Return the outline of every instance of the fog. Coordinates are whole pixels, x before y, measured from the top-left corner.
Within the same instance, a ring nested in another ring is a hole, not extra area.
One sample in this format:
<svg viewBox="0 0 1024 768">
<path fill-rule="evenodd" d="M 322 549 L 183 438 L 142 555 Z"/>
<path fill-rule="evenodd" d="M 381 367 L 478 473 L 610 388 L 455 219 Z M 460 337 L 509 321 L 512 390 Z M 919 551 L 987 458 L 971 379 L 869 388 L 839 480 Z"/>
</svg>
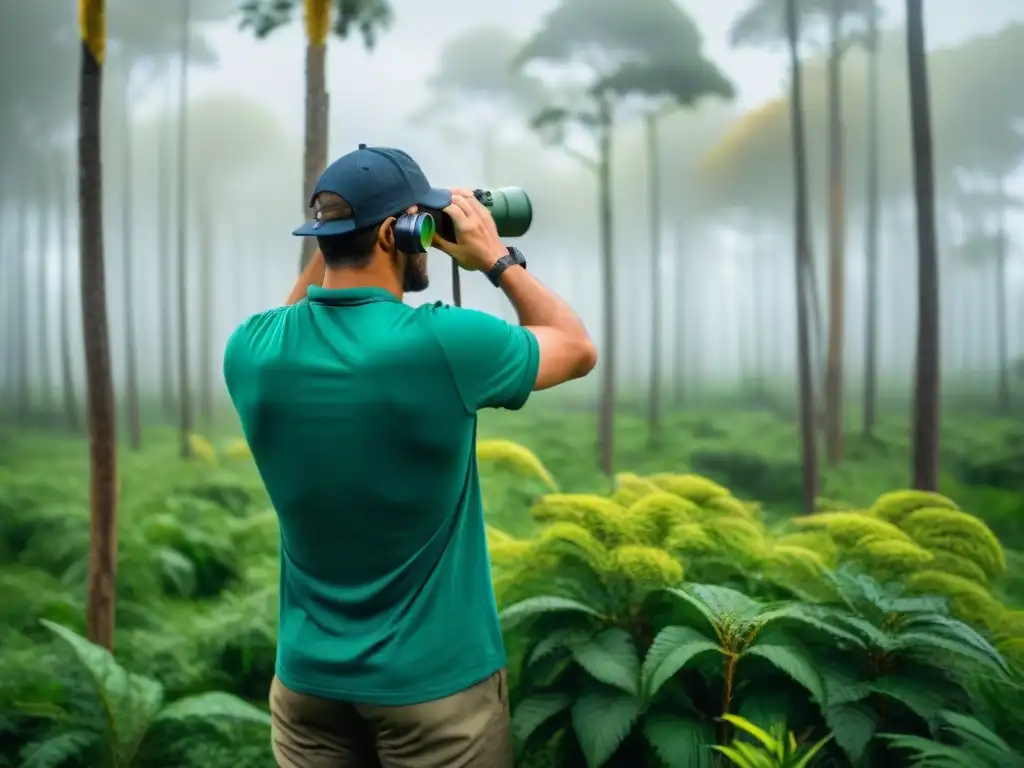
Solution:
<svg viewBox="0 0 1024 768">
<path fill-rule="evenodd" d="M 736 99 L 704 98 L 694 108 L 679 107 L 658 122 L 663 220 L 657 280 L 652 273 L 644 122 L 638 109 L 626 108 L 617 116 L 612 159 L 620 379 L 627 395 L 646 383 L 651 363 L 651 284 L 663 291 L 663 375 L 688 391 L 739 386 L 753 376 L 791 388 L 795 375 L 791 165 L 784 108 L 772 122 L 770 105 L 786 96 L 788 77 L 785 50 L 732 46 L 729 32 L 747 0 L 683 2 L 704 37 L 703 52 L 734 84 Z M 576 306 L 602 348 L 597 193 L 594 174 L 530 129 L 527 110 L 438 86 L 435 78 L 450 41 L 489 27 L 523 44 L 556 3 L 549 0 L 525 0 L 507 5 L 454 0 L 394 0 L 394 23 L 368 51 L 357 36 L 328 42 L 329 158 L 366 144 L 402 147 L 417 158 L 435 186 L 523 186 L 534 200 L 535 224 L 520 243 L 532 271 Z M 305 38 L 301 18 L 261 40 L 241 27 L 230 2 L 195 3 L 194 59 L 187 68 L 187 237 L 193 371 L 221 388 L 220 351 L 233 328 L 249 314 L 283 303 L 297 274 L 299 244 L 289 232 L 305 218 L 301 173 L 304 117 Z M 1 0 L 2 47 L 0 161 L 0 358 L 8 396 L 23 365 L 38 403 L 58 398 L 62 333 L 71 338 L 71 375 L 77 389 L 84 386 L 78 286 L 75 129 L 79 48 L 73 4 L 56 0 Z M 1004 210 L 1010 248 L 1004 287 L 1009 298 L 1009 358 L 1024 356 L 1024 219 L 1017 210 L 1023 190 L 1019 146 L 1000 155 L 998 169 L 965 170 L 961 147 L 990 140 L 973 132 L 975 124 L 1019 127 L 1024 111 L 1024 4 L 1010 0 L 931 0 L 926 4 L 940 219 L 942 366 L 952 383 L 999 368 L 994 294 L 1002 284 L 985 247 L 967 248 L 974 232 L 990 233 Z M 145 396 L 155 398 L 163 376 L 161 342 L 168 315 L 159 312 L 175 251 L 180 34 L 178 2 L 162 0 L 144 13 L 111 2 L 104 88 L 103 149 L 107 294 L 116 385 L 125 383 L 125 328 L 135 328 L 140 379 Z M 879 366 L 883 386 L 905 397 L 912 370 L 916 327 L 916 254 L 905 53 L 901 2 L 884 2 Z M 854 46 L 843 63 L 846 189 L 845 367 L 848 393 L 857 392 L 864 356 L 865 54 Z M 819 313 L 826 313 L 825 49 L 821 30 L 809 27 L 803 51 Z M 965 172 L 983 186 L 1003 177 L 1013 202 L 968 214 L 961 187 Z M 463 304 L 512 318 L 504 298 L 479 275 L 463 275 Z M 452 300 L 447 256 L 431 253 L 431 288 L 405 299 L 411 303 Z M 749 138 L 751 114 L 767 109 L 759 138 Z M 549 89 L 555 82 L 550 71 L 528 70 Z M 593 151 L 586 137 L 572 137 L 572 149 Z M 126 315 L 125 291 L 135 296 L 131 318 Z M 202 321 L 204 300 L 212 307 L 212 322 Z M 581 396 L 595 387 L 589 380 L 576 385 Z M 125 283 L 125 264 L 131 260 L 133 284 Z M 825 339 L 815 343 L 819 367 Z M 960 55 L 951 66 L 937 57 Z M 964 88 L 974 97 L 965 111 Z"/>
</svg>

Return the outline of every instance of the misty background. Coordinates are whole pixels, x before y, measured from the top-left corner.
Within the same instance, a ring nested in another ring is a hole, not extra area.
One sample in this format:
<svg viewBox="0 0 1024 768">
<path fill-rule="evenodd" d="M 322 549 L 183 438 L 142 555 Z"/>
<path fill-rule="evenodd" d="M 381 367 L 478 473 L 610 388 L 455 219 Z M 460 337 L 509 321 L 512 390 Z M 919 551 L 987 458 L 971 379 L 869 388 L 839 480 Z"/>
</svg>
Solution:
<svg viewBox="0 0 1024 768">
<path fill-rule="evenodd" d="M 791 177 L 785 94 L 788 77 L 784 48 L 733 47 L 729 31 L 747 0 L 683 1 L 704 36 L 704 53 L 733 81 L 735 100 L 706 97 L 694 108 L 678 108 L 659 122 L 662 210 L 663 373 L 691 391 L 739 385 L 753 374 L 789 386 L 795 377 Z M 462 91 L 443 76 L 444 61 L 494 72 L 541 24 L 554 0 L 522 0 L 513 6 L 453 0 L 426 3 L 396 0 L 394 24 L 367 51 L 357 37 L 328 44 L 329 158 L 340 156 L 362 143 L 402 147 L 416 157 L 436 186 L 523 186 L 534 199 L 534 227 L 520 242 L 533 272 L 574 304 L 601 346 L 597 188 L 593 174 L 530 129 L 528 111 L 500 97 Z M 193 2 L 195 40 L 187 73 L 187 239 L 190 280 L 190 336 L 209 326 L 211 337 L 193 345 L 194 369 L 221 393 L 220 354 L 227 336 L 245 316 L 283 302 L 295 280 L 299 244 L 289 233 L 304 219 L 301 190 L 305 47 L 301 17 L 263 40 L 242 29 L 231 2 Z M 0 290 L 3 360 L 15 345 L 25 345 L 33 391 L 53 392 L 59 363 L 62 311 L 71 327 L 72 377 L 83 386 L 77 250 L 75 119 L 79 51 L 74 4 L 57 0 L 3 0 L 0 21 L 7 65 L 0 81 L 0 103 L 55 103 L 29 135 L 4 131 Z M 933 65 L 931 75 L 942 267 L 942 364 L 949 390 L 975 374 L 989 376 L 1000 366 L 993 295 L 1005 280 L 1010 360 L 1024 354 L 1024 219 L 1017 210 L 1024 180 L 1013 162 L 1004 174 L 1014 204 L 967 218 L 959 191 L 950 190 L 964 136 L 980 113 L 1003 121 L 1024 116 L 1024 3 L 1007 0 L 930 0 L 926 4 L 927 42 L 935 55 L 960 55 L 953 66 Z M 142 10 L 109 9 L 103 121 L 107 290 L 116 385 L 125 378 L 124 329 L 136 330 L 139 377 L 145 396 L 153 396 L 160 376 L 160 329 L 168 320 L 154 309 L 177 235 L 176 212 L 161 226 L 158 209 L 175 209 L 180 84 L 180 4 L 163 1 Z M 916 254 L 902 2 L 883 2 L 882 187 L 879 366 L 883 393 L 909 394 L 916 328 Z M 626 397 L 647 379 L 651 361 L 649 191 L 642 112 L 625 110 L 617 122 L 613 150 L 619 377 Z M 866 56 L 854 46 L 843 62 L 847 228 L 845 372 L 849 397 L 858 390 L 864 356 L 864 273 L 863 250 Z M 804 51 L 814 248 L 819 297 L 826 297 L 825 35 L 808 27 Z M 962 252 L 975 227 L 989 233 L 1003 215 L 1011 247 L 1002 278 L 983 248 Z M 506 300 L 479 275 L 463 275 L 463 304 L 511 318 Z M 431 253 L 431 287 L 407 302 L 451 301 L 448 257 Z M 540 67 L 526 72 L 553 90 L 562 82 Z M 514 48 L 472 45 L 488 35 Z M 593 378 L 573 385 L 580 393 L 594 389 Z M 970 80 L 960 79 L 965 55 L 971 62 Z M 121 225 L 130 200 L 131 232 Z M 134 260 L 130 286 L 124 276 L 128 258 Z M 33 256 L 16 264 L 15 251 Z"/>
</svg>

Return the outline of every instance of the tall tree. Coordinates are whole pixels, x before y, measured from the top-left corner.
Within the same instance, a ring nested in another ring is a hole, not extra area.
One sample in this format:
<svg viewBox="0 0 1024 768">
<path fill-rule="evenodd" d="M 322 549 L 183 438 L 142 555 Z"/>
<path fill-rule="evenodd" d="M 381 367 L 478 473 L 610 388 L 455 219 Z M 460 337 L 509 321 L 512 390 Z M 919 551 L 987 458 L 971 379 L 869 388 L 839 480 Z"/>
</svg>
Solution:
<svg viewBox="0 0 1024 768">
<path fill-rule="evenodd" d="M 731 83 L 703 54 L 701 36 L 691 18 L 671 0 L 643 0 L 627 7 L 616 0 L 562 0 L 515 60 L 520 69 L 535 61 L 587 68 L 591 76 L 584 90 L 566 91 L 560 102 L 545 108 L 533 119 L 533 126 L 567 150 L 597 176 L 600 229 L 603 322 L 598 437 L 600 467 L 608 476 L 613 472 L 616 365 L 616 298 L 613 247 L 613 220 L 611 152 L 614 126 L 627 98 L 668 99 L 689 106 L 705 95 L 732 96 Z M 571 145 L 571 131 L 581 129 L 588 139 L 589 151 L 581 152 Z"/>
<path fill-rule="evenodd" d="M 133 158 L 133 148 L 131 114 L 132 92 L 132 65 L 128 63 L 123 78 L 121 142 L 122 162 L 121 195 L 121 237 L 123 292 L 125 373 L 124 404 L 130 448 L 137 452 L 142 446 L 140 404 L 138 376 L 138 360 L 136 338 L 134 263 L 135 257 L 133 245 L 134 227 L 134 214 L 132 180 Z"/>
<path fill-rule="evenodd" d="M 326 85 L 326 62 L 327 40 L 332 27 L 331 19 L 333 6 L 333 31 L 340 39 L 347 39 L 353 31 L 358 31 L 366 47 L 372 49 L 379 33 L 389 27 L 392 20 L 392 10 L 388 0 L 304 0 L 307 47 L 306 54 L 306 117 L 302 205 L 303 215 L 308 214 L 310 196 L 318 178 L 327 165 L 329 100 Z M 291 23 L 300 0 L 246 0 L 241 4 L 243 28 L 251 28 L 258 38 L 263 38 L 279 27 Z M 303 270 L 315 253 L 316 247 L 314 238 L 302 238 L 299 271 Z"/>
<path fill-rule="evenodd" d="M 926 51 L 922 0 L 906 0 L 907 64 L 912 135 L 914 178 L 914 198 L 916 207 L 918 252 L 918 318 L 914 407 L 913 446 L 913 486 L 918 489 L 934 491 L 938 490 L 940 459 L 940 341 L 939 318 L 939 274 L 935 214 L 935 192 L 928 70 Z"/>
<path fill-rule="evenodd" d="M 91 512 L 87 636 L 94 643 L 108 649 L 113 648 L 116 570 L 117 503 L 118 497 L 115 402 L 106 306 L 102 198 L 101 127 L 100 114 L 104 55 L 106 43 L 106 6 L 104 0 L 83 0 L 80 6 L 81 59 L 79 113 L 79 165 L 80 267 L 90 443 L 90 496 Z"/>
<path fill-rule="evenodd" d="M 70 302 L 72 287 L 70 283 L 72 251 L 68 235 L 72 205 L 69 205 L 69 189 L 67 168 L 68 158 L 61 152 L 56 158 L 56 178 L 55 187 L 57 194 L 59 238 L 58 247 L 60 259 L 60 299 L 59 303 L 60 351 L 63 401 L 66 424 L 70 432 L 77 432 L 80 427 L 79 407 L 75 383 L 73 346 L 72 339 L 75 329 L 71 321 Z"/>
<path fill-rule="evenodd" d="M 877 395 L 878 329 L 878 268 L 880 235 L 879 216 L 880 200 L 879 177 L 880 153 L 880 105 L 881 77 L 878 17 L 878 9 L 872 4 L 867 13 L 866 51 L 868 55 L 867 130 L 865 212 L 865 260 L 866 264 L 865 311 L 865 350 L 862 433 L 865 437 L 873 438 L 876 418 Z"/>
<path fill-rule="evenodd" d="M 803 476 L 803 509 L 808 515 L 814 510 L 818 488 L 818 460 L 814 419 L 808 314 L 807 310 L 806 273 L 810 258 L 810 239 L 808 207 L 806 146 L 804 134 L 802 69 L 798 49 L 800 34 L 796 0 L 786 0 L 785 25 L 788 42 L 791 86 L 790 103 L 794 181 L 795 273 L 795 293 L 797 304 L 797 343 Z"/>
<path fill-rule="evenodd" d="M 188 74 L 192 41 L 190 33 L 192 4 L 191 0 L 183 0 L 182 6 L 180 66 L 178 102 L 179 115 L 178 138 L 177 200 L 176 205 L 177 222 L 176 259 L 178 362 L 178 413 L 179 455 L 187 460 L 191 455 L 191 435 L 193 424 L 193 404 L 191 390 L 188 325 L 189 308 L 188 299 L 188 226 L 189 222 L 187 197 L 188 119 Z"/>
</svg>

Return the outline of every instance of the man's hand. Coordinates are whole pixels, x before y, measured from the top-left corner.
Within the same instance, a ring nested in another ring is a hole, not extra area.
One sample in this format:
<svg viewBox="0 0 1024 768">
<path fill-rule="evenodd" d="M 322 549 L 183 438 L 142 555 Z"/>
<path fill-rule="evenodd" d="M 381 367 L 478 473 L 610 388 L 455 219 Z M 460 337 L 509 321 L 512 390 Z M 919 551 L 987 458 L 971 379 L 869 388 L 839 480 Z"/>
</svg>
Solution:
<svg viewBox="0 0 1024 768">
<path fill-rule="evenodd" d="M 435 234 L 433 245 L 452 257 L 466 271 L 487 271 L 503 256 L 507 255 L 507 249 L 502 243 L 493 218 L 488 211 L 474 196 L 469 189 L 452 189 L 452 204 L 443 210 L 452 218 L 458 242 L 453 243 Z"/>
</svg>

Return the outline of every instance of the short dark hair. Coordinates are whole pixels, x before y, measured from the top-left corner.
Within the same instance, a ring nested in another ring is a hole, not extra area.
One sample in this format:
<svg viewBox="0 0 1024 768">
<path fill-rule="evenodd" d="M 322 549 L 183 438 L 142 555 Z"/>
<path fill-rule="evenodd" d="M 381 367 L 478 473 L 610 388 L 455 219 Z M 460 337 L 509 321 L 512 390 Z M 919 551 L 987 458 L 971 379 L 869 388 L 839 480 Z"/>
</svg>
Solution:
<svg viewBox="0 0 1024 768">
<path fill-rule="evenodd" d="M 325 265 L 332 268 L 343 267 L 357 268 L 366 266 L 370 263 L 380 225 L 375 225 L 339 235 L 319 236 L 316 239 L 324 258 Z M 350 218 L 354 215 L 352 206 L 337 194 L 329 192 L 321 192 L 315 201 L 323 220 L 334 220 Z"/>
</svg>

